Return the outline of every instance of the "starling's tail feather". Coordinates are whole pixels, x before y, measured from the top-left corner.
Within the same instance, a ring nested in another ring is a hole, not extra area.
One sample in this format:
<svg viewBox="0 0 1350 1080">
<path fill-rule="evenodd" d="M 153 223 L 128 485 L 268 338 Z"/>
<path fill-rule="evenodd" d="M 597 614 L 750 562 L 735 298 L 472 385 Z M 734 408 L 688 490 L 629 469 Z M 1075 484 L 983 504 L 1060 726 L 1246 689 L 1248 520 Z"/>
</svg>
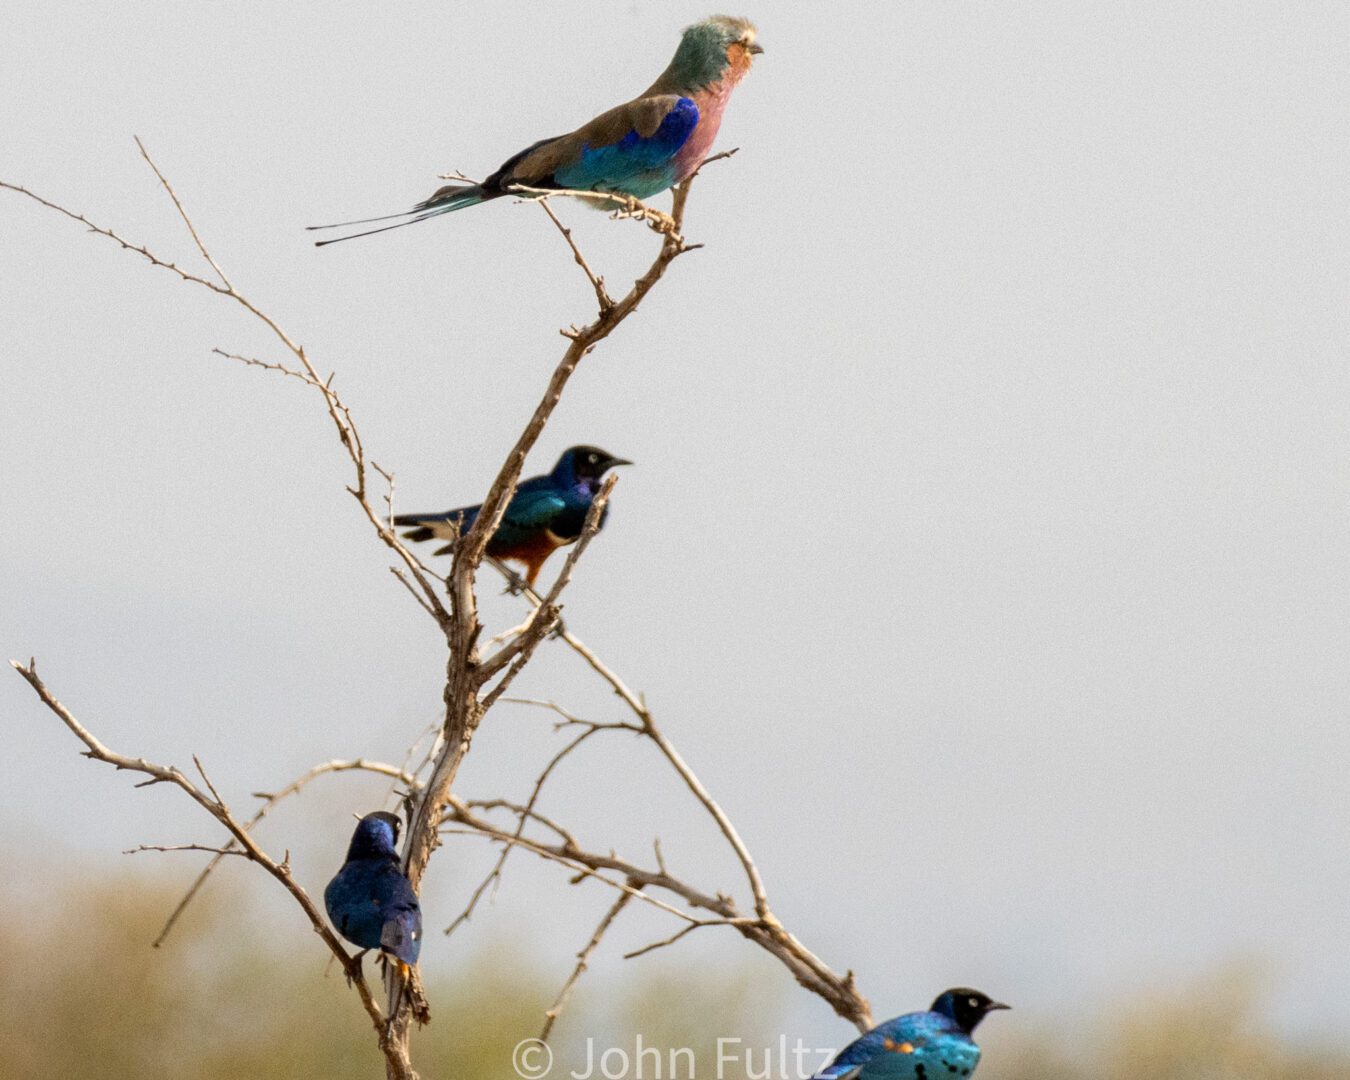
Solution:
<svg viewBox="0 0 1350 1080">
<path fill-rule="evenodd" d="M 413 209 L 402 213 L 327 225 L 307 227 L 311 230 L 318 230 L 358 225 L 402 218 L 407 218 L 395 224 L 317 242 L 315 246 L 323 246 L 337 242 L 371 235 L 413 224 L 481 202 L 490 197 L 480 185 L 473 185 L 441 189 L 429 199 L 416 205 Z"/>
<path fill-rule="evenodd" d="M 393 525 L 397 528 L 408 529 L 403 534 L 404 538 L 413 542 L 421 542 L 436 538 L 450 540 L 449 544 L 433 553 L 439 555 L 453 551 L 455 542 L 472 526 L 477 514 L 478 506 L 436 514 L 408 514 L 394 516 Z"/>
<path fill-rule="evenodd" d="M 448 515 L 441 512 L 440 514 L 399 514 L 392 519 L 395 527 L 405 527 L 426 525 L 433 522 L 446 522 Z"/>
<path fill-rule="evenodd" d="M 407 529 L 403 534 L 405 539 L 414 542 L 423 542 L 434 538 L 453 539 L 459 537 L 462 526 L 451 520 L 451 516 L 446 514 L 425 515 L 421 514 L 396 515 L 392 524 L 397 528 Z"/>
<path fill-rule="evenodd" d="M 382 927 L 381 936 L 381 948 L 396 959 L 399 964 L 409 966 L 416 963 L 420 951 L 421 923 L 421 915 L 415 901 L 411 901 L 409 906 L 388 916 Z"/>
</svg>

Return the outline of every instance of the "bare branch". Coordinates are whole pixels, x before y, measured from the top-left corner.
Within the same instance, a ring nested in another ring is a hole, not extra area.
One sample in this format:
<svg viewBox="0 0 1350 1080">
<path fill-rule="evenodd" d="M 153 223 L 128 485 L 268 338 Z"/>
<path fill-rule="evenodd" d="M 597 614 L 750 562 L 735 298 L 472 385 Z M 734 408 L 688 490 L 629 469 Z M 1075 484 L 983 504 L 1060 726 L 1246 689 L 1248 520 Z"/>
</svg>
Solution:
<svg viewBox="0 0 1350 1080">
<path fill-rule="evenodd" d="M 607 292 L 602 278 L 595 274 L 582 254 L 573 237 L 571 230 L 563 225 L 556 215 L 546 199 L 538 199 L 538 203 L 559 231 L 571 250 L 575 261 L 585 274 L 596 295 L 599 313 L 603 314 L 610 308 L 614 306 L 614 302 Z"/>
<path fill-rule="evenodd" d="M 478 696 L 482 683 L 477 644 L 482 628 L 478 621 L 474 583 L 490 537 L 496 532 L 527 457 L 544 428 L 581 359 L 631 315 L 674 260 L 688 248 L 675 232 L 665 236 L 656 259 L 623 297 L 572 336 L 549 381 L 545 393 L 499 471 L 469 531 L 457 542 L 447 583 L 451 614 L 446 633 L 450 651 L 446 680 L 444 747 L 413 816 L 403 863 L 415 888 L 438 841 L 439 825 L 459 764 L 486 709 Z"/>
<path fill-rule="evenodd" d="M 582 732 L 556 753 L 536 779 L 527 803 L 517 810 L 518 823 L 513 838 L 519 840 L 522 836 L 528 820 L 535 815 L 535 805 L 546 782 L 560 763 L 598 730 L 593 727 Z M 447 936 L 470 919 L 479 902 L 489 887 L 500 881 L 504 865 L 512 849 L 512 844 L 504 847 L 495 864 L 483 881 L 476 887 L 465 908 L 444 931 Z M 549 823 L 562 837 L 566 844 L 569 838 L 566 833 Z M 508 806 L 498 799 L 493 805 Z"/>
<path fill-rule="evenodd" d="M 687 925 L 669 937 L 624 954 L 624 960 L 635 958 L 656 950 L 676 943 L 689 933 L 703 925 L 709 924 L 692 923 Z"/>
<path fill-rule="evenodd" d="M 540 1042 L 546 1042 L 573 989 L 587 969 L 589 961 L 609 928 L 632 899 L 631 894 L 622 891 L 600 921 L 588 942 L 577 955 L 577 964 L 556 997 L 554 1003 L 545 1013 L 545 1022 L 538 1038 Z"/>
<path fill-rule="evenodd" d="M 342 966 L 350 984 L 355 988 L 377 1031 L 384 1033 L 385 1016 L 374 1000 L 362 974 L 359 959 L 346 951 L 306 892 L 293 878 L 285 862 L 278 863 L 254 842 L 246 827 L 235 818 L 227 805 L 214 794 L 208 795 L 198 788 L 176 767 L 159 765 L 142 758 L 134 758 L 114 752 L 97 739 L 50 691 L 37 673 L 35 661 L 30 660 L 26 666 L 16 661 L 10 663 L 30 685 L 44 705 L 55 714 L 86 748 L 84 755 L 109 764 L 116 769 L 142 773 L 160 782 L 173 784 L 224 826 L 245 857 L 258 864 L 287 890 L 307 917 L 312 927 Z"/>
<path fill-rule="evenodd" d="M 227 359 L 233 360 L 248 366 L 274 372 L 289 377 L 294 378 L 312 387 L 322 389 L 322 384 L 307 373 L 278 362 L 265 361 L 255 358 L 233 353 L 217 348 L 212 348 L 212 353 Z"/>
<path fill-rule="evenodd" d="M 785 929 L 770 908 L 763 881 L 746 845 L 727 815 L 658 726 L 644 700 L 570 630 L 562 629 L 556 634 L 598 674 L 634 714 L 637 725 L 606 725 L 603 730 L 618 726 L 637 731 L 651 740 L 715 823 L 740 862 L 750 887 L 757 918 L 751 931 L 741 931 L 781 959 L 802 985 L 825 998 L 839 1013 L 865 1031 L 871 1027 L 870 1006 L 858 992 L 850 972 L 842 978 Z M 601 727 L 574 715 L 553 702 L 522 702 L 550 709 L 563 718 L 560 727 L 576 724 L 586 725 L 588 733 Z M 537 610 L 546 599 L 527 586 L 520 591 Z M 716 910 L 725 917 L 735 908 Z"/>
<path fill-rule="evenodd" d="M 555 834 L 562 842 L 564 846 L 579 847 L 578 842 L 573 834 L 558 822 L 538 811 L 513 801 L 500 798 L 467 800 L 464 805 L 469 808 L 490 811 L 499 809 L 508 811 L 517 816 L 523 816 L 537 823 Z"/>
<path fill-rule="evenodd" d="M 610 496 L 618 478 L 611 473 L 594 497 L 578 540 L 572 547 L 555 582 L 524 624 L 521 633 L 481 664 L 479 678 L 485 683 L 510 662 L 511 667 L 483 701 L 484 710 L 490 707 L 504 692 L 544 638 L 557 624 L 560 614 L 558 599 L 571 579 L 575 566 L 598 531 Z"/>
<path fill-rule="evenodd" d="M 236 289 L 221 273 L 222 284 L 184 270 L 172 262 L 161 258 L 142 245 L 133 244 L 114 231 L 96 224 L 84 216 L 36 194 L 23 186 L 0 180 L 0 187 L 23 195 L 113 241 L 124 249 L 138 254 L 152 265 L 168 271 L 183 281 L 198 285 L 233 301 L 268 328 L 299 363 L 298 369 L 261 362 L 254 365 L 301 378 L 323 396 L 326 409 L 354 468 L 355 482 L 349 489 L 382 541 L 397 554 L 444 629 L 450 618 L 441 603 L 438 590 L 424 572 L 419 560 L 406 549 L 393 530 L 381 518 L 367 498 L 367 468 L 363 446 L 349 410 L 331 386 L 331 380 L 320 377 L 303 348 L 283 330 L 277 322 Z M 142 146 L 142 154 L 165 188 L 179 213 L 197 240 L 199 248 L 216 271 L 220 273 L 201 242 L 184 207 Z M 244 357 L 233 357 L 248 364 Z"/>
<path fill-rule="evenodd" d="M 576 716 L 554 701 L 528 698 L 502 697 L 502 702 L 546 709 L 563 718 L 554 724 L 555 731 L 571 726 L 581 726 L 602 730 L 622 730 L 645 736 L 645 729 L 640 725 L 625 721 L 599 722 L 589 720 Z"/>
<path fill-rule="evenodd" d="M 153 265 L 171 272 L 184 281 L 200 285 L 224 296 L 233 296 L 230 288 L 208 280 L 183 270 L 173 263 L 159 258 L 143 246 L 132 243 L 111 230 L 97 225 L 84 216 L 40 196 L 23 186 L 0 180 L 0 187 L 23 195 L 50 209 L 84 225 L 92 232 L 114 241 L 122 248 L 141 256 Z"/>
<path fill-rule="evenodd" d="M 146 852 L 169 852 L 186 851 L 209 852 L 221 857 L 234 856 L 248 857 L 245 852 L 236 847 L 217 847 L 195 844 L 171 845 L 147 845 L 143 844 L 133 848 L 124 850 L 123 854 L 132 854 Z"/>
<path fill-rule="evenodd" d="M 266 800 L 242 827 L 249 832 L 283 800 L 297 793 L 319 776 L 350 771 L 365 771 L 394 777 L 414 787 L 416 779 L 404 771 L 383 763 L 357 759 L 348 761 L 336 760 L 318 765 L 274 793 L 255 793 L 255 797 Z M 223 855 L 238 853 L 233 841 L 217 857 L 208 862 L 170 914 L 159 934 L 151 946 L 158 949 L 167 938 L 181 916 L 219 864 Z"/>
<path fill-rule="evenodd" d="M 813 955 L 771 915 L 767 917 L 741 915 L 733 899 L 725 894 L 710 895 L 663 870 L 655 871 L 640 867 L 617 855 L 586 850 L 573 843 L 551 844 L 518 836 L 498 828 L 472 812 L 468 804 L 452 799 L 445 818 L 466 827 L 462 830 L 445 829 L 451 834 L 477 834 L 527 851 L 621 891 L 635 893 L 635 898 L 674 915 L 691 928 L 728 925 L 778 959 L 801 986 L 824 999 L 836 1012 L 865 1031 L 872 1027 L 870 1007 L 857 990 L 852 973 L 839 977 Z M 709 912 L 714 918 L 695 918 L 649 894 L 654 889 L 667 891 L 696 909 Z M 674 942 L 668 939 L 642 950 L 639 954 Z M 606 876 L 603 870 L 622 874 L 622 881 Z"/>
<path fill-rule="evenodd" d="M 627 865 L 622 859 L 601 856 L 534 841 L 499 829 L 472 814 L 466 805 L 453 799 L 447 810 L 447 819 L 465 824 L 465 829 L 442 828 L 443 835 L 471 835 L 516 847 L 563 866 L 574 872 L 579 880 L 592 879 L 619 891 L 632 894 L 636 898 L 685 922 L 700 921 L 677 908 L 640 890 L 647 883 L 639 879 L 646 875 L 639 869 L 631 885 L 624 874 L 624 880 L 608 877 L 599 871 L 606 869 L 618 870 L 621 874 Z M 718 920 L 729 925 L 737 925 L 736 918 Z"/>
<path fill-rule="evenodd" d="M 538 188 L 516 183 L 508 189 L 526 200 L 544 203 L 555 197 L 569 197 L 596 202 L 603 209 L 609 210 L 612 220 L 632 219 L 643 221 L 656 231 L 683 246 L 679 231 L 679 224 L 675 217 L 648 205 L 634 197 L 620 194 L 581 189 Z M 602 312 L 605 306 L 601 303 Z"/>
<path fill-rule="evenodd" d="M 160 181 L 169 196 L 192 237 L 195 244 L 202 255 L 216 273 L 227 290 L 233 291 L 233 287 L 226 275 L 209 252 L 197 232 L 192 222 L 170 184 L 148 153 L 139 137 L 133 137 L 142 156 Z"/>
</svg>

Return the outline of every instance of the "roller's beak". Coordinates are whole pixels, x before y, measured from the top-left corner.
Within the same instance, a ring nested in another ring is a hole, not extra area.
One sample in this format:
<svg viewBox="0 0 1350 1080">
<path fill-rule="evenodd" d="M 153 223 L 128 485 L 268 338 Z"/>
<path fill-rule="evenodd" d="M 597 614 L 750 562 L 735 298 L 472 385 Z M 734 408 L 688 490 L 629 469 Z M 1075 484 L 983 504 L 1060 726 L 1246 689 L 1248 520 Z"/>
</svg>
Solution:
<svg viewBox="0 0 1350 1080">
<path fill-rule="evenodd" d="M 991 1002 L 987 1007 L 986 1011 L 1005 1010 L 1011 1010 L 1012 1007 L 1006 1004 L 999 1002 Z"/>
<path fill-rule="evenodd" d="M 753 55 L 758 55 L 763 53 L 764 51 L 763 47 L 756 42 L 752 42 L 746 47 L 748 52 Z"/>
</svg>

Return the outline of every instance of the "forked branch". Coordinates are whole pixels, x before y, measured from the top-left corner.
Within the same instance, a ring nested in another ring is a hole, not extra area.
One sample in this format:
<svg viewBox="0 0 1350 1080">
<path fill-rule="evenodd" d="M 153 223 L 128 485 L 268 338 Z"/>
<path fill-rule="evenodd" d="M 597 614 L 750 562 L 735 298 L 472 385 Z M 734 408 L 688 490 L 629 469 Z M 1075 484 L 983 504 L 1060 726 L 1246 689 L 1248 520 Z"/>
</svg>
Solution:
<svg viewBox="0 0 1350 1080">
<path fill-rule="evenodd" d="M 359 958 L 345 949 L 307 893 L 293 877 L 287 859 L 278 862 L 256 843 L 245 824 L 239 821 L 202 773 L 207 790 L 202 790 L 177 767 L 160 765 L 144 758 L 135 758 L 110 750 L 57 699 L 37 673 L 35 660 L 26 665 L 11 660 L 12 665 L 29 684 L 45 706 L 56 715 L 84 746 L 83 756 L 112 765 L 116 769 L 143 774 L 149 778 L 137 787 L 163 783 L 177 787 L 221 824 L 231 836 L 230 847 L 190 846 L 190 849 L 215 851 L 218 859 L 238 848 L 238 854 L 259 865 L 290 894 L 323 942 L 337 960 L 378 1032 L 385 1032 L 386 1018 L 364 978 Z M 156 850 L 184 850 L 183 846 L 161 848 Z"/>
</svg>

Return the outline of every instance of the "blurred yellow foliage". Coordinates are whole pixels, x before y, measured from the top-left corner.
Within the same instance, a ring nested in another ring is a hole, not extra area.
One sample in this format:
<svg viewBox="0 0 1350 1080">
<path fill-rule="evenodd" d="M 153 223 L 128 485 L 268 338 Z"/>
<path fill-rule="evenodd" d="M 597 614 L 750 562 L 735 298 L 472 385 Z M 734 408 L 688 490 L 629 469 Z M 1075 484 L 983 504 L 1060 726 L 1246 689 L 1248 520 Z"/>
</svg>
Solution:
<svg viewBox="0 0 1350 1080">
<path fill-rule="evenodd" d="M 214 882 L 161 951 L 149 947 L 181 890 L 150 872 L 78 884 L 57 872 L 41 886 L 0 885 L 0 899 L 11 914 L 0 926 L 0 1078 L 7 1080 L 205 1080 L 375 1080 L 384 1074 L 368 1020 L 344 982 L 300 924 L 260 930 L 269 920 L 223 881 Z M 1259 966 L 1239 965 L 1163 994 L 1146 994 L 1101 1006 L 1102 1023 L 1073 1030 L 1033 1026 L 1034 1011 L 1020 1007 L 997 1033 L 988 1030 L 979 1080 L 1350 1080 L 1350 1052 L 1299 1048 L 1279 1036 L 1261 1016 L 1265 978 Z M 718 1036 L 736 1036 L 752 1048 L 775 1044 L 787 983 L 775 966 L 737 957 L 713 970 L 664 959 L 622 977 L 593 974 L 584 979 L 553 1036 L 557 1057 L 552 1080 L 588 1065 L 586 1042 L 633 1051 L 636 1032 L 650 1052 L 642 1074 L 671 1077 L 669 1048 L 690 1047 L 699 1077 L 716 1077 Z M 426 1080 L 512 1080 L 511 1051 L 521 1038 L 536 1034 L 567 970 L 538 971 L 523 947 L 458 939 L 448 979 L 430 971 L 434 1021 L 414 1037 L 414 1059 Z M 721 1080 L 743 1080 L 734 1067 Z M 682 1057 L 675 1076 L 687 1078 Z"/>
<path fill-rule="evenodd" d="M 1298 1047 L 1278 1033 L 1261 1012 L 1269 975 L 1258 963 L 1237 963 L 1164 992 L 1154 990 L 1103 1005 L 1100 1021 L 1071 1039 L 1045 1032 L 1016 1034 L 980 1067 L 980 1080 L 1264 1080 L 1350 1080 L 1350 1053 L 1344 1033 L 1337 1033 L 1337 1049 Z"/>
<path fill-rule="evenodd" d="M 0 922 L 0 1078 L 7 1080 L 296 1080 L 374 1080 L 384 1073 L 368 1018 L 321 947 L 310 940 L 302 923 L 261 931 L 254 905 L 223 881 L 214 881 L 160 951 L 148 947 L 181 894 L 181 883 L 164 884 L 150 872 L 95 883 L 54 880 L 24 892 L 0 886 L 0 903 L 32 914 Z M 426 1080 L 510 1080 L 512 1049 L 522 1037 L 537 1035 L 569 966 L 536 973 L 520 946 L 474 943 L 468 936 L 454 940 L 467 959 L 447 980 L 429 976 L 434 1022 L 414 1035 L 413 1057 Z M 736 1029 L 748 1012 L 748 982 L 734 962 L 714 980 L 664 964 L 604 986 L 583 979 L 554 1035 L 560 1078 L 584 1062 L 584 1037 L 631 1046 L 631 1030 L 641 1030 L 648 1045 L 694 1046 L 701 1056 L 716 1030 Z"/>
</svg>

